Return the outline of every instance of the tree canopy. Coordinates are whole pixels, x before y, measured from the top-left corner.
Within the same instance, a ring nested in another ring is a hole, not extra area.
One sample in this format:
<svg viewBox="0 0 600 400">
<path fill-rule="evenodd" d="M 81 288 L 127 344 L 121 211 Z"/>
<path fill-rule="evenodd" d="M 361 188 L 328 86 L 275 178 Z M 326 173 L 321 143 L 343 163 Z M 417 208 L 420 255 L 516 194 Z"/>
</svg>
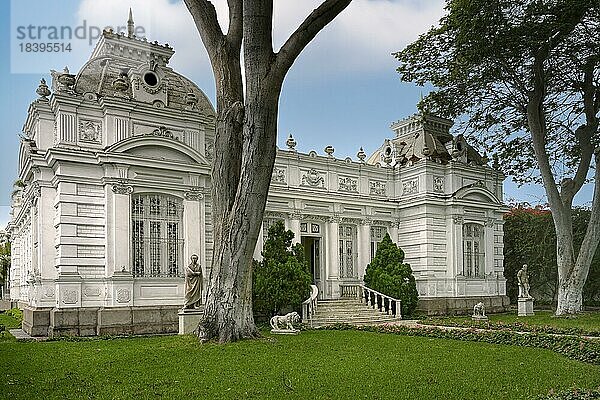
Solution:
<svg viewBox="0 0 600 400">
<path fill-rule="evenodd" d="M 442 18 L 439 25 L 432 28 L 403 50 L 395 54 L 400 63 L 398 70 L 403 81 L 414 82 L 420 85 L 431 84 L 436 88 L 421 102 L 420 107 L 441 116 L 453 119 L 461 117 L 458 129 L 470 134 L 487 151 L 495 155 L 500 162 L 499 167 L 518 182 L 541 181 L 533 148 L 532 137 L 529 133 L 528 104 L 539 80 L 543 80 L 543 103 L 546 147 L 550 163 L 559 181 L 574 173 L 581 163 L 581 175 L 585 179 L 594 147 L 600 145 L 600 139 L 597 134 L 597 114 L 600 103 L 598 84 L 600 80 L 600 7 L 596 0 L 529 0 L 525 1 L 503 0 L 449 0 L 446 7 L 447 15 Z"/>
<path fill-rule="evenodd" d="M 447 0 L 446 11 L 438 26 L 434 27 L 396 55 L 400 63 L 398 70 L 402 80 L 415 82 L 420 85 L 431 83 L 435 88 L 420 104 L 421 108 L 447 118 L 462 118 L 458 128 L 477 140 L 479 145 L 492 154 L 494 165 L 519 182 L 540 182 L 544 185 L 556 232 L 559 288 L 557 314 L 580 312 L 582 305 L 582 291 L 593 256 L 600 240 L 600 168 L 596 168 L 600 160 L 599 116 L 600 106 L 600 3 L 596 0 Z M 581 247 L 575 252 L 571 212 L 574 198 L 588 179 L 594 180 L 594 195 L 590 218 Z"/>
</svg>

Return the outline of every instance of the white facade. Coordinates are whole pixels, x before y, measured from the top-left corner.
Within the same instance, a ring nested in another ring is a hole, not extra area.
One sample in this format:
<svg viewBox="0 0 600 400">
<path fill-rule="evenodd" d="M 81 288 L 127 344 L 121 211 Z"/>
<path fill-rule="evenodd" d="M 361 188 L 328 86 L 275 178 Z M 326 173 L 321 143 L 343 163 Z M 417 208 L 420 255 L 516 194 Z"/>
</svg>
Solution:
<svg viewBox="0 0 600 400">
<path fill-rule="evenodd" d="M 15 197 L 8 229 L 12 240 L 11 299 L 26 309 L 24 327 L 34 333 L 60 331 L 60 317 L 77 311 L 77 322 L 64 322 L 65 332 L 84 334 L 77 326 L 85 325 L 102 334 L 98 326 L 110 325 L 118 332 L 119 312 L 129 309 L 131 330 L 136 332 L 136 309 L 151 313 L 154 308 L 174 315 L 183 302 L 183 266 L 197 253 L 207 276 L 212 254 L 212 217 L 210 200 L 210 164 L 216 112 L 200 88 L 167 66 L 174 50 L 144 39 L 104 32 L 90 59 L 76 75 L 54 71 L 51 93 L 43 82 L 37 92 L 41 96 L 30 105 L 24 133 L 29 138 L 21 143 L 19 178 L 26 184 L 21 193 Z M 262 231 L 279 218 L 303 242 L 321 298 L 339 298 L 343 286 L 360 282 L 377 244 L 386 231 L 406 252 L 406 260 L 412 265 L 424 309 L 428 301 L 441 311 L 469 306 L 455 301 L 476 298 L 501 299 L 492 304 L 507 305 L 502 263 L 502 175 L 486 165 L 484 160 L 461 138 L 448 134 L 452 122 L 431 116 L 415 116 L 392 125 L 395 136 L 368 158 L 361 150 L 356 161 L 334 157 L 334 148 L 325 148 L 327 155 L 295 152 L 295 140 L 287 140 L 287 150 L 278 150 Z M 163 323 L 163 330 L 170 330 L 171 315 L 155 317 Z M 255 257 L 260 257 L 263 235 L 260 235 Z"/>
</svg>

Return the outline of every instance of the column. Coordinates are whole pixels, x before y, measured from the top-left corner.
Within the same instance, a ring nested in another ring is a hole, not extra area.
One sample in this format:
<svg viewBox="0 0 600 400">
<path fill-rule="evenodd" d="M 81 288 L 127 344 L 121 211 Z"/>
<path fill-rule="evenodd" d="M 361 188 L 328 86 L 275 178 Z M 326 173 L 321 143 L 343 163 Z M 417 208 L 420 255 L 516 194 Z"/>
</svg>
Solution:
<svg viewBox="0 0 600 400">
<path fill-rule="evenodd" d="M 398 244 L 399 236 L 398 232 L 399 230 L 399 222 L 396 222 L 396 221 L 392 223 L 391 224 L 389 228 L 389 233 L 391 238 L 394 243 Z"/>
<path fill-rule="evenodd" d="M 123 271 L 132 272 L 132 267 L 130 259 L 130 251 L 131 235 L 130 231 L 131 219 L 131 195 L 133 192 L 133 187 L 124 183 L 116 183 L 110 186 L 110 190 L 106 190 L 107 196 L 107 205 L 110 210 L 107 220 L 107 240 L 112 263 L 107 261 L 106 272 L 106 277 L 112 277 L 115 271 Z"/>
<path fill-rule="evenodd" d="M 366 270 L 367 264 L 369 264 L 371 260 L 370 247 L 371 240 L 370 233 L 371 225 L 370 220 L 365 219 L 361 221 L 361 223 L 358 227 L 357 235 L 358 259 L 358 277 L 362 282 Z"/>
<path fill-rule="evenodd" d="M 200 261 L 201 259 L 201 226 L 198 221 L 201 221 L 201 211 L 200 202 L 203 196 L 199 193 L 191 192 L 187 192 L 185 195 L 185 199 L 183 202 L 183 219 L 184 256 L 183 265 L 189 264 L 192 255 L 197 255 Z"/>
<path fill-rule="evenodd" d="M 294 233 L 294 237 L 292 241 L 292 245 L 298 243 L 300 243 L 301 239 L 301 235 L 300 224 L 301 218 L 302 218 L 300 214 L 290 214 L 290 218 L 289 229 Z"/>
<path fill-rule="evenodd" d="M 78 256 L 77 245 L 67 240 L 68 236 L 76 236 L 76 225 L 68 222 L 71 220 L 79 220 L 82 216 L 79 215 L 78 203 L 73 202 L 72 198 L 77 195 L 77 184 L 69 182 L 59 182 L 57 190 L 57 213 L 58 233 L 57 241 L 58 245 L 58 276 L 55 283 L 55 304 L 57 308 L 72 308 L 81 307 L 81 277 L 78 272 L 77 262 Z"/>
<path fill-rule="evenodd" d="M 447 219 L 447 223 L 449 226 L 447 240 L 450 247 L 447 249 L 449 265 L 451 269 L 452 276 L 455 280 L 454 295 L 457 296 L 465 295 L 465 285 L 464 278 L 457 282 L 456 277 L 463 274 L 462 244 L 462 232 L 464 220 L 462 215 L 453 214 Z"/>
<path fill-rule="evenodd" d="M 258 261 L 262 261 L 262 252 L 264 244 L 263 236 L 264 234 L 264 227 L 262 223 L 261 223 L 256 245 L 254 250 L 253 257 L 254 259 Z"/>
<path fill-rule="evenodd" d="M 38 215 L 37 242 L 38 266 L 42 277 L 41 302 L 41 306 L 48 307 L 55 305 L 55 285 L 54 281 L 57 275 L 57 271 L 55 265 L 55 255 L 56 251 L 55 246 L 54 209 L 54 200 L 56 196 L 55 188 L 42 186 L 40 189 L 41 195 L 38 201 Z"/>
<path fill-rule="evenodd" d="M 133 191 L 133 187 L 129 185 L 124 180 L 107 186 L 105 190 L 107 202 L 107 255 L 106 276 L 110 278 L 108 294 L 105 305 L 116 307 L 135 306 L 135 296 L 133 286 L 133 277 L 132 273 L 133 267 L 130 256 L 131 238 L 131 195 Z"/>
<path fill-rule="evenodd" d="M 206 197 L 203 196 L 199 203 L 200 211 L 199 228 L 201 232 L 200 252 L 200 256 L 199 261 L 201 264 L 203 269 L 203 273 L 205 273 L 208 266 L 208 262 L 211 262 L 213 260 L 207 260 L 206 247 L 206 240 L 207 242 L 206 233 Z M 201 234 L 204 233 L 204 235 Z"/>
<path fill-rule="evenodd" d="M 339 284 L 338 280 L 339 272 L 339 227 L 340 217 L 331 217 L 326 224 L 326 260 L 327 260 L 325 269 L 326 275 L 326 283 L 324 286 L 325 295 L 324 293 L 324 298 L 335 298 L 339 297 Z"/>
</svg>

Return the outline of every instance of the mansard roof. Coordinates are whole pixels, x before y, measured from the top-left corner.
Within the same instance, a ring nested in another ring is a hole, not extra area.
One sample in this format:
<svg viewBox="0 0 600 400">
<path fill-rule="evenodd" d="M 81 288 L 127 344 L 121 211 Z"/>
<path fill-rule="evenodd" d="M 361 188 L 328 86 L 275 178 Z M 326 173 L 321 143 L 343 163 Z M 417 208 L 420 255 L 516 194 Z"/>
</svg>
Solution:
<svg viewBox="0 0 600 400">
<path fill-rule="evenodd" d="M 432 160 L 444 164 L 454 159 L 470 165 L 486 165 L 487 160 L 479 154 L 475 148 L 468 144 L 463 135 L 454 136 L 449 132 L 453 121 L 426 113 L 419 113 L 390 125 L 396 136 L 392 139 L 386 139 L 383 145 L 368 158 L 367 163 L 372 164 L 382 164 L 403 166 L 413 164 L 423 159 Z"/>
<path fill-rule="evenodd" d="M 62 71 L 52 71 L 52 91 L 72 95 L 82 95 L 86 98 L 115 97 L 149 103 L 159 108 L 197 111 L 206 115 L 214 115 L 215 111 L 207 96 L 190 80 L 178 73 L 167 65 L 175 51 L 167 44 L 162 45 L 157 42 L 150 42 L 145 38 L 137 38 L 131 31 L 127 34 L 105 29 L 90 58 L 77 74 L 71 74 L 67 67 Z"/>
</svg>

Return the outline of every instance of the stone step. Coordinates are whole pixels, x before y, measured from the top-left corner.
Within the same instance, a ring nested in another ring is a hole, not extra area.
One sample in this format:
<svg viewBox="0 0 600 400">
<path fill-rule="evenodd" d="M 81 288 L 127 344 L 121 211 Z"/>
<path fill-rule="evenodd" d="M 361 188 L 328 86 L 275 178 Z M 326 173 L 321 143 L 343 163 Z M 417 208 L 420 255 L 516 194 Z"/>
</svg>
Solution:
<svg viewBox="0 0 600 400">
<path fill-rule="evenodd" d="M 393 323 L 401 321 L 400 319 L 392 319 L 388 320 L 350 320 L 348 321 L 344 320 L 336 321 L 332 321 L 312 320 L 312 327 L 318 327 L 338 324 L 361 325 L 377 325 L 382 324 Z"/>
<path fill-rule="evenodd" d="M 364 317 L 375 318 L 396 318 L 395 316 L 390 314 L 360 313 L 329 313 L 325 314 L 319 313 L 313 314 L 313 318 L 360 318 Z"/>
<path fill-rule="evenodd" d="M 331 313 L 343 313 L 347 312 L 352 313 L 362 313 L 379 314 L 386 315 L 386 311 L 379 311 L 378 309 L 364 308 L 341 308 L 339 309 L 318 309 L 317 308 L 316 313 L 322 314 Z"/>
<path fill-rule="evenodd" d="M 400 319 L 388 319 L 384 320 L 380 319 L 353 319 L 349 320 L 312 320 L 313 326 L 317 325 L 318 326 L 326 325 L 341 324 L 348 324 L 352 325 L 357 324 L 375 324 L 388 323 L 393 322 L 400 321 Z"/>
<path fill-rule="evenodd" d="M 344 323 L 355 325 L 370 325 L 395 322 L 401 319 L 389 314 L 380 311 L 376 308 L 361 302 L 358 298 L 344 298 L 346 299 L 320 300 L 315 313 L 312 318 L 312 326 L 323 326 Z M 311 321 L 303 321 L 309 323 Z"/>
</svg>

